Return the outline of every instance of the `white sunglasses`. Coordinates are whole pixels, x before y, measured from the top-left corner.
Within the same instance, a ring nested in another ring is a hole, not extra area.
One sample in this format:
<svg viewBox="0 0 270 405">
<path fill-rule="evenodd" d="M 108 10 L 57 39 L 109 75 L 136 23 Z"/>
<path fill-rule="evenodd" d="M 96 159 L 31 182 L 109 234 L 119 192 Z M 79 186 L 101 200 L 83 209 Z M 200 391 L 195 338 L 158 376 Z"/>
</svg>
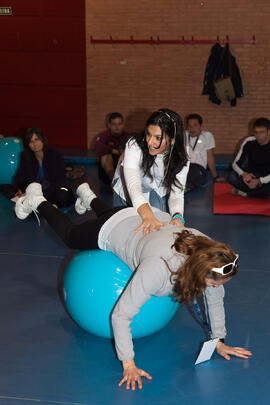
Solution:
<svg viewBox="0 0 270 405">
<path fill-rule="evenodd" d="M 215 267 L 211 269 L 213 271 L 218 273 L 222 275 L 227 275 L 232 272 L 237 265 L 239 261 L 238 260 L 239 255 L 237 254 L 236 253 L 236 257 L 234 261 L 223 266 L 218 268 Z"/>
</svg>

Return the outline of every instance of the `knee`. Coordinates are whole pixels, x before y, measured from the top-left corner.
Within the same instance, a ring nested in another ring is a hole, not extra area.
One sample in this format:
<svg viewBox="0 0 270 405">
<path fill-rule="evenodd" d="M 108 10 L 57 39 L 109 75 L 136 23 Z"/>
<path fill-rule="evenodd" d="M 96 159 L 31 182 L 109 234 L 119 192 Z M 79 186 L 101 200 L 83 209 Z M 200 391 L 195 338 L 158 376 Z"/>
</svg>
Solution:
<svg viewBox="0 0 270 405">
<path fill-rule="evenodd" d="M 231 170 L 228 175 L 227 179 L 228 183 L 229 183 L 233 185 L 240 182 L 239 181 L 240 177 L 239 176 L 235 171 Z"/>
</svg>

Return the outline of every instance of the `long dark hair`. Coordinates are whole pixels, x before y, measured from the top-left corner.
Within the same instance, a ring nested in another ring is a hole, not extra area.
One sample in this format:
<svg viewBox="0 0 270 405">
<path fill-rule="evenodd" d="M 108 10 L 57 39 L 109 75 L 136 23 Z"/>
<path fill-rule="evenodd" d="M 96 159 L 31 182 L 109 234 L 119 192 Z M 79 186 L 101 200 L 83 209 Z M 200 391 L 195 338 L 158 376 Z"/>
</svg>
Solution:
<svg viewBox="0 0 270 405">
<path fill-rule="evenodd" d="M 151 125 L 159 126 L 161 130 L 162 134 L 160 146 L 165 135 L 168 135 L 170 142 L 169 149 L 164 155 L 164 167 L 165 169 L 163 181 L 163 185 L 167 190 L 168 194 L 171 190 L 173 185 L 181 189 L 184 187 L 177 181 L 176 176 L 187 163 L 188 159 L 185 142 L 185 134 L 182 119 L 177 113 L 169 109 L 163 108 L 151 114 L 146 123 L 144 133 L 133 135 L 131 139 L 135 139 L 142 151 L 143 156 L 142 159 L 142 168 L 144 174 L 152 179 L 152 176 L 150 170 L 155 161 L 155 156 L 151 156 L 149 153 L 145 135 L 146 135 L 148 128 Z"/>
<path fill-rule="evenodd" d="M 46 148 L 47 146 L 47 140 L 45 136 L 43 135 L 42 131 L 38 128 L 27 128 L 25 132 L 23 137 L 23 141 L 24 149 L 28 149 L 30 152 L 29 144 L 34 134 L 36 134 L 38 138 L 42 141 L 44 147 Z"/>
<path fill-rule="evenodd" d="M 187 258 L 184 264 L 180 266 L 178 270 L 174 272 L 171 269 L 171 280 L 174 285 L 174 295 L 177 301 L 182 302 L 189 302 L 193 301 L 194 297 L 201 295 L 206 286 L 205 282 L 205 278 L 210 278 L 216 280 L 225 280 L 235 275 L 239 269 L 239 265 L 235 266 L 233 271 L 227 275 L 222 275 L 211 270 L 213 267 L 221 267 L 226 264 L 231 263 L 235 260 L 236 254 L 229 245 L 214 240 L 207 237 L 193 234 L 189 230 L 184 230 L 181 232 L 176 234 L 176 238 L 172 248 L 174 247 L 177 252 L 187 255 Z"/>
<path fill-rule="evenodd" d="M 38 138 L 42 141 L 43 145 L 43 152 L 47 152 L 45 151 L 48 150 L 48 146 L 46 137 L 43 135 L 42 131 L 38 128 L 27 128 L 23 136 L 23 141 L 24 149 L 22 153 L 25 158 L 30 161 L 34 159 L 35 159 L 35 155 L 33 151 L 30 149 L 29 144 L 34 134 L 36 134 Z"/>
</svg>

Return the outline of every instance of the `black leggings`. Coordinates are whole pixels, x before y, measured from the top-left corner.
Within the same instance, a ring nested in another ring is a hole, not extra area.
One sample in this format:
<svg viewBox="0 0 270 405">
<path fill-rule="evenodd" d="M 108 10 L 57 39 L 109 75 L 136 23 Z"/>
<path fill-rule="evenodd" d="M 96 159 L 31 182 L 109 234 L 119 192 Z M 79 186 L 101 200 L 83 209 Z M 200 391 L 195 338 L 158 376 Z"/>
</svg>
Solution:
<svg viewBox="0 0 270 405">
<path fill-rule="evenodd" d="M 101 200 L 95 197 L 91 203 L 91 207 L 97 215 L 98 219 L 88 220 L 83 223 L 78 225 L 73 223 L 67 215 L 53 206 L 47 201 L 41 203 L 38 207 L 38 212 L 46 219 L 48 223 L 67 246 L 72 249 L 85 250 L 98 249 L 98 234 L 103 224 L 115 213 L 124 208 L 122 207 L 111 208 Z"/>
</svg>

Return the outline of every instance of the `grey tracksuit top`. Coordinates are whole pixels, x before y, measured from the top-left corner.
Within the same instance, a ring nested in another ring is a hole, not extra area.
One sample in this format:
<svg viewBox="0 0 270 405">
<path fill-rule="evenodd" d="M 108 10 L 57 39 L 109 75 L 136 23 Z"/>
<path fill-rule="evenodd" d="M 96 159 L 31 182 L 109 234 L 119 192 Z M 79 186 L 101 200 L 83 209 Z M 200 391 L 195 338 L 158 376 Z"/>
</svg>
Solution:
<svg viewBox="0 0 270 405">
<path fill-rule="evenodd" d="M 143 236 L 142 231 L 133 232 L 142 222 L 134 207 L 130 207 L 116 213 L 104 224 L 99 233 L 98 242 L 100 248 L 114 253 L 128 265 L 132 271 L 136 272 L 117 304 L 112 315 L 112 324 L 114 333 L 116 350 L 120 361 L 134 359 L 133 345 L 130 324 L 134 316 L 139 312 L 140 308 L 152 295 L 159 296 L 171 295 L 174 289 L 170 279 L 171 274 L 163 259 L 166 260 L 171 270 L 175 271 L 184 263 L 186 256 L 175 251 L 171 247 L 175 239 L 175 233 L 182 230 L 176 226 L 168 225 L 159 231 L 154 230 L 151 234 Z M 220 287 L 207 287 L 204 292 L 207 303 L 212 332 L 212 337 L 224 338 L 226 334 L 224 306 L 223 304 L 224 288 Z M 170 223 L 170 215 L 153 208 L 153 212 L 159 221 Z M 187 228 L 196 235 L 207 236 L 194 229 Z"/>
</svg>

